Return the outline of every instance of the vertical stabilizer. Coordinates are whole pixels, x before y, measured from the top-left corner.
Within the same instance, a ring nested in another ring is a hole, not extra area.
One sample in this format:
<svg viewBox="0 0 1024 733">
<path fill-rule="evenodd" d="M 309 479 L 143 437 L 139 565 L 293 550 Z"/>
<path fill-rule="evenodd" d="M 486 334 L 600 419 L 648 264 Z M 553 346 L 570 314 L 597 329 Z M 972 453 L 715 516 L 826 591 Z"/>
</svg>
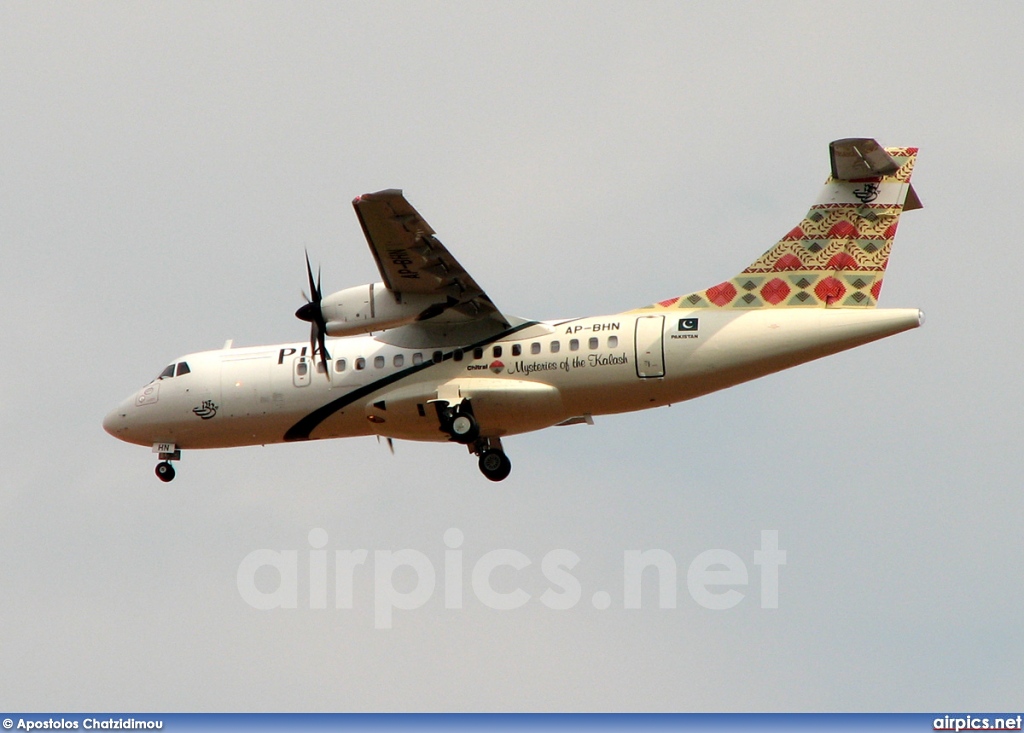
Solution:
<svg viewBox="0 0 1024 733">
<path fill-rule="evenodd" d="M 805 218 L 776 244 L 735 277 L 707 289 L 657 303 L 639 310 L 710 308 L 715 309 L 738 309 L 791 307 L 875 307 L 901 212 L 922 207 L 910 183 L 918 148 L 882 148 L 874 139 L 850 138 L 830 143 L 831 175 Z"/>
</svg>

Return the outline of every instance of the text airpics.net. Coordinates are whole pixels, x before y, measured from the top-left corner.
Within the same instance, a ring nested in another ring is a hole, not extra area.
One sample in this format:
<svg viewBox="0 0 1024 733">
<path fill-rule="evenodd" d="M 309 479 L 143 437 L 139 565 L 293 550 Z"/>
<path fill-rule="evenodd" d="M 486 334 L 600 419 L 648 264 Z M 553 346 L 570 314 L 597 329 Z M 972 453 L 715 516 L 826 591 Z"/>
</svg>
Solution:
<svg viewBox="0 0 1024 733">
<path fill-rule="evenodd" d="M 243 600 L 256 610 L 299 609 L 299 575 L 308 577 L 308 598 L 301 604 L 308 609 L 326 609 L 332 593 L 334 609 L 354 609 L 355 573 L 372 571 L 374 626 L 378 629 L 392 629 L 395 610 L 410 611 L 424 607 L 435 595 L 439 581 L 434 564 L 425 553 L 412 549 L 374 551 L 372 557 L 367 549 L 333 551 L 333 567 L 329 573 L 328 532 L 318 527 L 308 532 L 309 550 L 300 551 L 260 549 L 249 553 L 237 567 L 237 588 Z M 496 590 L 491 581 L 497 570 L 505 580 L 534 566 L 532 558 L 514 549 L 495 549 L 474 558 L 463 557 L 464 532 L 454 527 L 444 532 L 443 592 L 445 609 L 463 609 L 467 571 L 473 595 L 483 606 L 500 611 L 518 609 L 535 599 L 518 584 L 511 590 Z M 705 609 L 730 610 L 745 599 L 749 579 L 748 566 L 740 556 L 726 549 L 709 549 L 697 555 L 686 569 L 685 582 L 691 599 Z M 677 561 L 669 552 L 660 549 L 624 550 L 622 570 L 622 608 L 641 609 L 645 569 L 648 582 L 657 581 L 658 609 L 677 608 Z M 569 549 L 555 549 L 545 553 L 538 566 L 548 586 L 535 600 L 551 610 L 562 611 L 574 608 L 584 595 L 581 583 L 571 572 L 582 559 Z M 786 551 L 779 549 L 777 530 L 761 530 L 761 548 L 753 553 L 753 564 L 760 569 L 760 608 L 777 609 L 779 604 L 779 568 L 786 564 Z M 612 606 L 612 595 L 599 589 L 590 598 L 593 608 L 604 610 Z M 257 580 L 258 573 L 262 579 L 277 577 L 269 584 Z"/>
</svg>

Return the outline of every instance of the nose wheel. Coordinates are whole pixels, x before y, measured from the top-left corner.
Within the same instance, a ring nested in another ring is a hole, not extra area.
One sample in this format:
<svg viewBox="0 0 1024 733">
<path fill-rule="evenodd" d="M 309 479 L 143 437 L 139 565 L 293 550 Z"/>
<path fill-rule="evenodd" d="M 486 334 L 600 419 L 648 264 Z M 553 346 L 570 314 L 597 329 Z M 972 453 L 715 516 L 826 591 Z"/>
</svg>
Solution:
<svg viewBox="0 0 1024 733">
<path fill-rule="evenodd" d="M 163 482 L 169 482 L 173 480 L 175 476 L 175 470 L 169 461 L 163 461 L 158 463 L 155 469 L 156 476 Z"/>
</svg>

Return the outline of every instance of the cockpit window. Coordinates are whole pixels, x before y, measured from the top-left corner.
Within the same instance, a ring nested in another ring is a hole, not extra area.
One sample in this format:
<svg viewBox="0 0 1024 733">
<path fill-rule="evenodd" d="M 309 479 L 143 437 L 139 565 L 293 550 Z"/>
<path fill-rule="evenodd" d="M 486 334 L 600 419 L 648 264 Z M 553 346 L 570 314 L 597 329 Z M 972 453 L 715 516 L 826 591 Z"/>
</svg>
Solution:
<svg viewBox="0 0 1024 733">
<path fill-rule="evenodd" d="M 174 376 L 175 372 L 175 364 L 171 364 L 166 367 L 159 375 L 157 378 L 158 379 L 170 378 Z"/>
<path fill-rule="evenodd" d="M 176 376 L 181 376 L 190 373 L 190 368 L 186 362 L 181 362 L 177 364 Z"/>
</svg>

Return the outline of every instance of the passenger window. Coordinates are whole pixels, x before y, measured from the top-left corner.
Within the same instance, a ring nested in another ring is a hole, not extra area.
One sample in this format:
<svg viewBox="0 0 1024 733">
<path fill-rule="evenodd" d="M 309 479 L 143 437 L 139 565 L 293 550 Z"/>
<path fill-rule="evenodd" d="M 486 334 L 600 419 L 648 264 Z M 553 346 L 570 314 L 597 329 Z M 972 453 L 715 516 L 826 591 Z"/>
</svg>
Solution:
<svg viewBox="0 0 1024 733">
<path fill-rule="evenodd" d="M 560 350 L 560 342 L 556 340 L 551 342 L 550 349 L 551 353 L 558 353 Z"/>
<path fill-rule="evenodd" d="M 187 363 L 183 362 L 179 362 L 177 366 L 176 376 L 181 376 L 190 373 L 190 369 Z"/>
<path fill-rule="evenodd" d="M 531 354 L 541 354 L 541 344 L 537 342 L 532 343 L 530 348 Z"/>
<path fill-rule="evenodd" d="M 443 359 L 443 351 L 434 351 L 432 358 L 434 363 L 440 363 Z"/>
<path fill-rule="evenodd" d="M 473 359 L 482 359 L 484 351 L 483 348 L 474 348 L 473 355 Z"/>
<path fill-rule="evenodd" d="M 361 370 L 365 369 L 366 365 L 366 360 L 362 357 L 358 357 L 355 362 L 355 370 Z"/>
<path fill-rule="evenodd" d="M 334 369 L 336 373 L 340 373 L 345 371 L 347 365 L 345 359 L 337 359 L 334 365 Z"/>
<path fill-rule="evenodd" d="M 374 367 L 379 369 L 384 367 L 386 361 L 384 356 L 378 356 L 374 358 Z"/>
<path fill-rule="evenodd" d="M 599 341 L 598 337 L 591 337 L 588 342 L 588 346 L 590 350 L 595 350 L 599 348 Z"/>
<path fill-rule="evenodd" d="M 519 344 L 514 344 L 512 347 L 512 356 L 520 356 L 522 352 L 522 346 Z"/>
<path fill-rule="evenodd" d="M 326 365 L 321 361 L 316 361 L 316 369 L 317 373 L 324 374 L 326 373 Z"/>
<path fill-rule="evenodd" d="M 463 361 L 464 352 L 460 349 L 456 349 L 453 354 L 453 359 L 456 361 Z"/>
<path fill-rule="evenodd" d="M 393 363 L 395 367 L 402 367 L 404 364 L 404 355 L 400 354 L 396 354 L 393 359 Z"/>
<path fill-rule="evenodd" d="M 613 335 L 608 337 L 608 348 L 617 348 L 618 344 L 618 337 L 615 335 Z"/>
<path fill-rule="evenodd" d="M 414 365 L 420 365 L 423 361 L 423 354 L 420 352 L 415 352 L 413 355 L 412 361 Z"/>
<path fill-rule="evenodd" d="M 304 361 L 300 361 L 296 366 L 296 375 L 300 377 L 305 377 L 308 372 L 308 363 Z"/>
<path fill-rule="evenodd" d="M 503 351 L 501 346 L 494 346 L 493 349 L 493 356 L 494 358 L 498 358 L 502 356 Z"/>
<path fill-rule="evenodd" d="M 575 351 L 579 350 L 579 340 L 574 338 L 570 340 L 569 345 L 570 351 Z"/>
<path fill-rule="evenodd" d="M 158 376 L 157 379 L 172 378 L 174 375 L 175 369 L 175 365 L 171 364 L 164 369 Z"/>
</svg>

